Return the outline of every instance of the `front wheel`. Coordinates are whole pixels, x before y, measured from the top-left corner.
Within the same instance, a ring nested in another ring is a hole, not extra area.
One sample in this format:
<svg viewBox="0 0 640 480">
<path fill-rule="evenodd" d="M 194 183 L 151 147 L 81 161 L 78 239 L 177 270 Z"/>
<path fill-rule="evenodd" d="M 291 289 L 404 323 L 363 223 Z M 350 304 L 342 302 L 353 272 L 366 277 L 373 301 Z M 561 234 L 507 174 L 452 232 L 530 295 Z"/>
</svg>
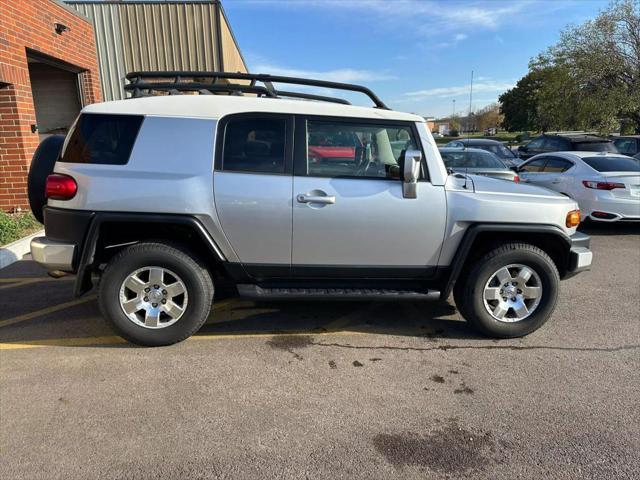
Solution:
<svg viewBox="0 0 640 480">
<path fill-rule="evenodd" d="M 169 244 L 148 242 L 136 244 L 126 248 L 111 259 L 100 282 L 99 303 L 102 313 L 114 329 L 123 337 L 133 343 L 146 346 L 161 346 L 180 342 L 195 333 L 206 321 L 213 301 L 214 289 L 210 274 L 196 259 L 185 251 Z"/>
<path fill-rule="evenodd" d="M 512 338 L 526 335 L 540 328 L 551 315 L 555 308 L 559 290 L 559 273 L 553 261 L 544 251 L 530 244 L 511 243 L 495 248 L 478 261 L 458 288 L 455 298 L 462 314 L 471 325 L 482 333 L 492 337 L 503 338 Z"/>
</svg>

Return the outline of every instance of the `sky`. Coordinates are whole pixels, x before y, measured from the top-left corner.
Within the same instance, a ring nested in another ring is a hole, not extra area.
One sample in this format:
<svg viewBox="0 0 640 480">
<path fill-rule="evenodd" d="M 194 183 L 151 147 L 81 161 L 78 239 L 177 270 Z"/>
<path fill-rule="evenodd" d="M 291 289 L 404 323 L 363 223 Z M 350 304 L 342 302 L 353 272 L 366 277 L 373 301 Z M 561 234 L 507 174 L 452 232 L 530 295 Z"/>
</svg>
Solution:
<svg viewBox="0 0 640 480">
<path fill-rule="evenodd" d="M 561 30 L 571 24 L 578 25 L 594 17 L 609 4 L 608 0 L 367 0 L 223 0 L 224 8 L 250 72 L 298 76 L 367 85 L 393 109 L 441 118 L 453 114 L 464 115 L 469 112 L 471 75 L 473 70 L 473 111 L 496 101 L 500 94 L 510 88 L 527 73 L 529 60 L 558 41 Z M 345 97 L 356 104 L 369 105 L 367 97 L 306 87 L 306 91 Z"/>
</svg>

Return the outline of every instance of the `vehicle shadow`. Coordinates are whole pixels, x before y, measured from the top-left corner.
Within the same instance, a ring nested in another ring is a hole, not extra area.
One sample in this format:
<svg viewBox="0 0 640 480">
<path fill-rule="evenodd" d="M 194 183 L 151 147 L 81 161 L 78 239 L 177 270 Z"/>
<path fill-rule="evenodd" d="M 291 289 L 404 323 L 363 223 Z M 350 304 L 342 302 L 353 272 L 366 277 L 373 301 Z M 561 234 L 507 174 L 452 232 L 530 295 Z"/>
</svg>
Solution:
<svg viewBox="0 0 640 480">
<path fill-rule="evenodd" d="M 215 313 L 215 304 L 213 314 L 200 331 L 199 335 L 208 335 L 303 334 L 348 332 L 397 336 L 463 338 L 481 338 L 471 331 L 461 318 L 453 305 L 445 302 L 414 301 L 406 302 L 298 301 L 271 301 L 249 302 L 239 300 L 239 304 L 232 306 L 227 313 Z"/>
<path fill-rule="evenodd" d="M 409 302 L 293 301 L 254 301 L 233 298 L 221 301 L 218 308 L 215 303 L 211 314 L 206 323 L 193 337 L 203 339 L 226 338 L 233 339 L 295 335 L 363 334 L 425 338 L 435 342 L 438 338 L 455 339 L 479 339 L 484 338 L 475 334 L 460 317 L 454 306 L 445 302 L 413 301 Z M 116 336 L 101 316 L 95 299 L 86 303 L 13 325 L 0 327 L 0 343 L 10 344 L 105 348 L 138 348 Z"/>
<path fill-rule="evenodd" d="M 593 236 L 609 236 L 614 235 L 618 236 L 629 235 L 640 235 L 640 222 L 627 223 L 625 222 L 617 222 L 611 223 L 587 221 L 581 224 L 578 229 L 581 232 Z"/>
</svg>

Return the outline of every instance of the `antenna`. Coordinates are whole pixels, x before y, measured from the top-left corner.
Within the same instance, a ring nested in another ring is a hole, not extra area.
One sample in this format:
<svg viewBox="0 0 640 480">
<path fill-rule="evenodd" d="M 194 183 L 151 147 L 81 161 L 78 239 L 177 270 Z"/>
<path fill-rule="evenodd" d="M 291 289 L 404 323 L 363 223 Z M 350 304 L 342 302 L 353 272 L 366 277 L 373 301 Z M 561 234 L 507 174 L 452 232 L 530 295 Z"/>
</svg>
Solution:
<svg viewBox="0 0 640 480">
<path fill-rule="evenodd" d="M 470 123 L 472 111 L 473 86 L 474 72 L 472 69 L 471 73 L 470 92 L 470 96 L 469 111 L 467 119 L 467 147 L 464 149 L 468 148 L 470 137 Z M 463 188 L 467 189 L 468 169 L 468 162 L 464 162 L 466 163 L 465 174 L 465 182 Z M 465 150 L 465 158 L 467 157 L 467 153 Z"/>
</svg>

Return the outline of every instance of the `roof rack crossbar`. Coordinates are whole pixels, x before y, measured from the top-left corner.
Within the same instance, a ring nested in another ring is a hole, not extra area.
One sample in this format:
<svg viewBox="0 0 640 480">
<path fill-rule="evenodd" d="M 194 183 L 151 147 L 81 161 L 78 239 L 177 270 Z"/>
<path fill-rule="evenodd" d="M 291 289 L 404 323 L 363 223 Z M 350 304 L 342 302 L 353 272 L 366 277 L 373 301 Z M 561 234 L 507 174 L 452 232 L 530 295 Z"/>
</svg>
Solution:
<svg viewBox="0 0 640 480">
<path fill-rule="evenodd" d="M 296 85 L 312 86 L 357 92 L 368 96 L 373 102 L 376 108 L 389 109 L 369 88 L 359 85 L 328 81 L 264 74 L 221 72 L 169 71 L 151 71 L 149 72 L 131 72 L 125 76 L 131 82 L 125 86 L 125 90 L 133 92 L 133 97 L 140 96 L 139 91 L 144 90 L 148 92 L 154 91 L 166 91 L 173 89 L 184 91 L 198 91 L 203 88 L 212 92 L 253 93 L 263 96 L 274 97 L 283 96 L 315 100 L 327 101 L 344 104 L 350 104 L 347 100 L 312 94 L 293 92 L 285 92 L 275 89 L 272 83 L 280 83 Z M 217 83 L 218 79 L 249 81 L 249 85 L 236 84 L 232 83 L 225 84 Z M 153 79 L 172 79 L 172 81 L 157 82 Z M 206 79 L 212 79 L 212 83 L 201 83 Z M 255 82 L 261 82 L 265 86 L 258 86 Z M 189 78 L 198 81 L 184 81 Z"/>
</svg>

